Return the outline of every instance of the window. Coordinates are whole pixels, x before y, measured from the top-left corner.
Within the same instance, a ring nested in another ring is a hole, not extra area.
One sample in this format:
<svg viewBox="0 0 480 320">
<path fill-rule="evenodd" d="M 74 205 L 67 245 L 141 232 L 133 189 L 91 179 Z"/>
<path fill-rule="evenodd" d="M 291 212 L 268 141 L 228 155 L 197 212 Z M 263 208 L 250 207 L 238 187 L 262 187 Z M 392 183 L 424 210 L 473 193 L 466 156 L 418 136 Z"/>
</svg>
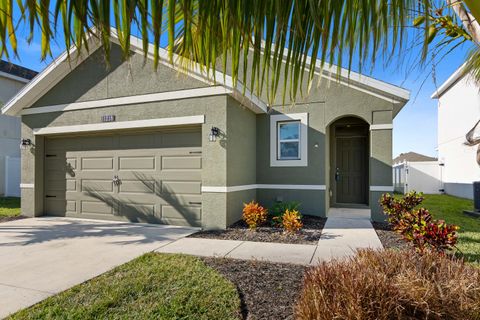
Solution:
<svg viewBox="0 0 480 320">
<path fill-rule="evenodd" d="M 272 115 L 270 118 L 270 166 L 288 166 L 292 167 L 299 166 L 307 166 L 307 147 L 308 117 L 308 113 L 300 113 L 296 114 L 284 114 Z"/>
<path fill-rule="evenodd" d="M 278 132 L 278 137 L 277 160 L 296 160 L 300 159 L 300 121 L 293 121 L 289 122 L 277 122 Z"/>
</svg>

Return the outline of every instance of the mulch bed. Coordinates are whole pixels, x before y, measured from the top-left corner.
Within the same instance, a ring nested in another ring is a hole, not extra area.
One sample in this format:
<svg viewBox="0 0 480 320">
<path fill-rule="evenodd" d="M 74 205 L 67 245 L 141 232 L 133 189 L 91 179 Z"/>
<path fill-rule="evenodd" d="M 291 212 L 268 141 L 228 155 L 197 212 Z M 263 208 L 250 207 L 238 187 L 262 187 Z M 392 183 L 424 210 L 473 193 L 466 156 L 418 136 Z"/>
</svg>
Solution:
<svg viewBox="0 0 480 320">
<path fill-rule="evenodd" d="M 7 217 L 0 217 L 0 223 L 12 221 L 16 220 L 25 219 L 29 217 L 23 216 L 19 215 L 21 216 Z"/>
<path fill-rule="evenodd" d="M 191 235 L 188 237 L 227 240 L 253 241 L 260 242 L 271 242 L 295 244 L 317 244 L 326 221 L 327 219 L 313 216 L 304 215 L 302 217 L 303 229 L 296 233 L 292 234 L 286 233 L 280 228 L 268 227 L 266 226 L 258 227 L 256 231 L 249 230 L 245 222 L 241 220 L 230 226 L 226 230 L 203 231 L 198 232 Z"/>
<path fill-rule="evenodd" d="M 206 264 L 224 276 L 237 286 L 237 289 L 242 300 L 242 315 L 244 319 L 252 320 L 257 319 L 293 319 L 293 309 L 300 292 L 302 286 L 304 273 L 308 267 L 298 265 L 271 263 L 267 262 L 238 260 L 223 258 L 201 258 Z"/>
<path fill-rule="evenodd" d="M 411 245 L 404 240 L 402 238 L 400 235 L 393 231 L 388 223 L 372 222 L 373 227 L 374 227 L 379 238 L 384 248 L 389 249 L 410 249 Z"/>
</svg>

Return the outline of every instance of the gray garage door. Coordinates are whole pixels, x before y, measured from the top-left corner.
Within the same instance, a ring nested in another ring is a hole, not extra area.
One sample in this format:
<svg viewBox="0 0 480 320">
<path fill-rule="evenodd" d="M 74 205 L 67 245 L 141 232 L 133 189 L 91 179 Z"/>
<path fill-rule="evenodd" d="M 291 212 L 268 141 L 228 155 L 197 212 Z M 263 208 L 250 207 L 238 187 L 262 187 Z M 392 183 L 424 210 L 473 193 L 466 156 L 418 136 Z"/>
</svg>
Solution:
<svg viewBox="0 0 480 320">
<path fill-rule="evenodd" d="M 103 219 L 118 219 L 136 222 L 163 223 L 181 225 L 199 226 L 201 222 L 201 135 L 200 128 L 136 134 L 118 134 L 114 135 L 50 138 L 46 139 L 45 152 L 45 211 L 47 215 Z"/>
</svg>

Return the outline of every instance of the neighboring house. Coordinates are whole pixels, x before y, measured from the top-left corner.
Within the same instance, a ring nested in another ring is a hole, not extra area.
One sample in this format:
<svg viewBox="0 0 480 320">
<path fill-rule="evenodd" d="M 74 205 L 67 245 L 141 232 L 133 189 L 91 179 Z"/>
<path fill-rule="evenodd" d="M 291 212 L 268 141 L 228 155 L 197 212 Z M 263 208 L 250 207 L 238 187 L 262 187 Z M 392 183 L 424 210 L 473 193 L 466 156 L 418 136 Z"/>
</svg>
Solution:
<svg viewBox="0 0 480 320">
<path fill-rule="evenodd" d="M 19 117 L 14 117 L 6 115 L 0 115 L 0 196 L 20 196 L 20 142 L 21 122 Z M 7 101 L 11 98 L 27 83 L 36 75 L 36 72 L 20 66 L 1 60 L 0 61 L 0 107 L 4 106 Z"/>
<path fill-rule="evenodd" d="M 161 63 L 156 73 L 151 60 L 144 62 L 141 40 L 131 37 L 133 52 L 129 62 L 122 62 L 119 45 L 113 44 L 109 69 L 105 69 L 103 53 L 91 39 L 89 55 L 68 62 L 66 53 L 62 55 L 36 78 L 1 111 L 8 115 L 22 115 L 22 138 L 30 140 L 36 152 L 22 151 L 22 213 L 31 216 L 50 215 L 164 223 L 199 226 L 206 228 L 223 228 L 241 218 L 243 203 L 255 199 L 267 207 L 278 201 L 300 200 L 302 213 L 326 217 L 330 207 L 371 208 L 372 220 L 384 220 L 377 201 L 383 192 L 392 192 L 392 121 L 410 97 L 407 90 L 354 73 L 347 79 L 345 69 L 339 81 L 327 70 L 316 74 L 325 78 L 303 103 L 282 106 L 280 96 L 270 111 L 267 107 L 265 96 L 257 97 L 248 92 L 242 96 L 242 88 L 233 88 L 230 76 L 216 75 L 216 85 L 199 72 L 199 67 L 185 76 L 168 63 L 168 54 L 161 49 Z"/>
<path fill-rule="evenodd" d="M 462 66 L 444 83 L 437 90 L 432 96 L 433 99 L 438 99 L 438 157 L 439 161 L 442 166 L 442 182 L 446 193 L 460 197 L 473 199 L 473 188 L 472 183 L 475 181 L 480 181 L 480 167 L 476 160 L 477 158 L 477 146 L 471 146 L 465 145 L 467 132 L 480 120 L 480 87 L 472 81 L 469 76 L 464 74 L 464 66 Z"/>
<path fill-rule="evenodd" d="M 441 181 L 441 168 L 436 158 L 427 156 L 413 152 L 409 152 L 401 154 L 393 160 L 393 178 L 395 191 L 401 193 L 406 193 L 412 191 L 422 192 L 426 194 L 437 194 L 442 193 L 443 189 Z"/>
</svg>

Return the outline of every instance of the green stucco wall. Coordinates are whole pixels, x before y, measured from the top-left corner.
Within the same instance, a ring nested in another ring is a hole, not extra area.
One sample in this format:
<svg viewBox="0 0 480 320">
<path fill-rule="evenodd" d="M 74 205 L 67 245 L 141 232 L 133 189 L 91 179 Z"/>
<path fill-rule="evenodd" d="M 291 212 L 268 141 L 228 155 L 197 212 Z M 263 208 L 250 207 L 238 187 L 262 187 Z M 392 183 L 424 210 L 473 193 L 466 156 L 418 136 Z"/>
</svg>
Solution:
<svg viewBox="0 0 480 320">
<path fill-rule="evenodd" d="M 34 216 L 43 215 L 43 137 L 33 135 L 33 128 L 100 123 L 103 115 L 115 114 L 117 121 L 125 121 L 199 115 L 205 115 L 205 122 L 202 126 L 202 141 L 203 157 L 202 186 L 224 187 L 254 185 L 304 185 L 325 186 L 326 190 L 308 190 L 273 188 L 269 189 L 264 187 L 225 193 L 219 192 L 204 192 L 202 196 L 202 226 L 209 229 L 223 228 L 241 218 L 242 204 L 255 198 L 268 208 L 276 200 L 301 202 L 302 213 L 326 217 L 331 204 L 330 139 L 329 127 L 335 120 L 354 115 L 369 124 L 392 124 L 394 104 L 371 94 L 331 81 L 323 79 L 318 86 L 314 85 L 309 96 L 299 99 L 296 105 L 282 104 L 281 92 L 277 95 L 269 113 L 256 115 L 233 98 L 226 95 L 82 110 L 22 116 L 22 138 L 31 138 L 35 145 L 35 149 L 22 151 L 22 183 L 35 184 L 35 189 L 22 188 L 22 210 L 25 215 Z M 152 62 L 135 53 L 128 62 L 121 62 L 119 48 L 114 44 L 109 69 L 102 68 L 103 57 L 100 51 L 96 52 L 35 103 L 34 107 L 169 91 L 205 87 L 205 83 L 181 74 L 164 65 L 160 65 L 157 72 L 153 71 Z M 308 167 L 270 167 L 270 116 L 279 113 L 308 113 Z M 392 133 L 390 129 L 370 130 L 370 149 L 369 178 L 371 186 L 391 186 Z M 371 191 L 369 199 L 373 220 L 384 220 L 377 203 L 382 191 Z M 207 141 L 211 126 L 219 127 L 221 135 L 216 142 Z M 266 91 L 261 96 L 266 102 Z"/>
<path fill-rule="evenodd" d="M 108 68 L 105 66 L 103 53 L 100 48 L 90 56 L 36 102 L 33 107 L 53 105 L 119 97 L 187 89 L 206 87 L 205 83 L 187 76 L 167 66 L 160 64 L 156 72 L 150 59 L 145 60 L 141 54 L 133 54 L 127 62 L 122 61 L 121 51 L 118 45 L 113 44 Z"/>
</svg>

